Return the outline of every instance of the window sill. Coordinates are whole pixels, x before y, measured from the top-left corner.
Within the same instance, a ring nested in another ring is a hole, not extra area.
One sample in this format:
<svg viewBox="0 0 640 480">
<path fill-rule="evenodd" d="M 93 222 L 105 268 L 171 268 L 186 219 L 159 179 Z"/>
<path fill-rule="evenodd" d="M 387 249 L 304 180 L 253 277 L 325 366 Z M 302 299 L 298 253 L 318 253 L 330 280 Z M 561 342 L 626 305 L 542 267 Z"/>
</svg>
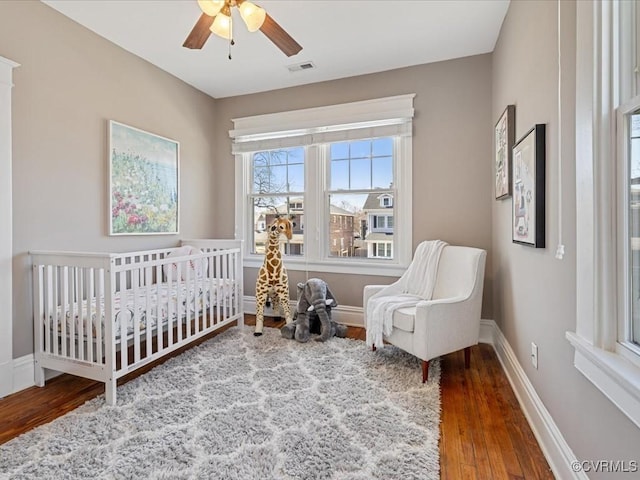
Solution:
<svg viewBox="0 0 640 480">
<path fill-rule="evenodd" d="M 582 337 L 573 332 L 566 332 L 566 337 L 575 349 L 574 366 L 606 396 L 629 418 L 640 428 L 640 367 L 636 364 L 618 353 L 606 351 L 595 347 Z"/>
<path fill-rule="evenodd" d="M 364 275 L 399 277 L 406 271 L 407 267 L 396 264 L 391 264 L 387 261 L 371 261 L 367 263 L 346 260 L 334 261 L 329 260 L 323 261 L 307 261 L 303 259 L 294 258 L 285 256 L 284 259 L 286 269 L 292 271 L 304 271 L 347 274 Z M 264 256 L 252 255 L 253 256 L 245 255 L 243 266 L 247 268 L 258 268 L 262 266 L 264 261 Z"/>
</svg>

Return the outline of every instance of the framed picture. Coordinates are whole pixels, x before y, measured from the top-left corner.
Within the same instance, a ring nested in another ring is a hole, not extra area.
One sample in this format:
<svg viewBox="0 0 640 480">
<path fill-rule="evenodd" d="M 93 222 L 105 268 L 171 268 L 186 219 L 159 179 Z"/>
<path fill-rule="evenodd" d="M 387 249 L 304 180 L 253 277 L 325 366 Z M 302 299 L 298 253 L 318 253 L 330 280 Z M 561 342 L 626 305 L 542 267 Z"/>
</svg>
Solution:
<svg viewBox="0 0 640 480">
<path fill-rule="evenodd" d="M 109 235 L 120 235 L 177 234 L 179 230 L 179 142 L 113 121 L 109 121 Z"/>
<path fill-rule="evenodd" d="M 512 179 L 512 150 L 515 138 L 515 105 L 508 105 L 496 124 L 494 131 L 495 157 L 494 161 L 495 165 L 495 195 L 496 199 L 504 199 L 509 197 L 512 193 L 511 187 Z"/>
<path fill-rule="evenodd" d="M 512 238 L 513 242 L 538 248 L 545 248 L 545 124 L 537 124 L 532 128 L 513 146 L 513 179 L 512 186 L 513 196 L 512 209 L 513 229 Z"/>
</svg>

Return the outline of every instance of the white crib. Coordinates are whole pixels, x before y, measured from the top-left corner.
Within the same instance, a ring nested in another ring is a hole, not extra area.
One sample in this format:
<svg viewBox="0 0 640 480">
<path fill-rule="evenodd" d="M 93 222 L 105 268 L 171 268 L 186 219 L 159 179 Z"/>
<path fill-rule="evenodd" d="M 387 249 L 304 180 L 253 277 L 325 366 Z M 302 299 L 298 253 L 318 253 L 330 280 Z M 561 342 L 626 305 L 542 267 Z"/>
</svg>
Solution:
<svg viewBox="0 0 640 480">
<path fill-rule="evenodd" d="M 243 305 L 242 248 L 239 240 L 183 240 L 180 247 L 134 252 L 108 254 L 64 252 L 32 252 L 35 362 L 36 385 L 44 386 L 46 368 L 104 382 L 107 404 L 115 405 L 117 379 L 234 321 L 242 326 L 244 320 Z M 192 247 L 189 254 L 185 253 L 187 245 Z"/>
</svg>

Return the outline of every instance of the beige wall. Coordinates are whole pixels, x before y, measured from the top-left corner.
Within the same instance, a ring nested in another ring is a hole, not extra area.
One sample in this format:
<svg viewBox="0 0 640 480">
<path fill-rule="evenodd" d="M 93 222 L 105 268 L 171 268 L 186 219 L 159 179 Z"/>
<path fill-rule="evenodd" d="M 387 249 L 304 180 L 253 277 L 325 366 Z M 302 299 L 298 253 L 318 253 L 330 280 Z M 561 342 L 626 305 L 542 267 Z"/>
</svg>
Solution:
<svg viewBox="0 0 640 480">
<path fill-rule="evenodd" d="M 13 153 L 14 341 L 13 358 L 32 352 L 31 292 L 27 252 L 33 250 L 125 251 L 174 245 L 180 237 L 209 237 L 213 235 L 214 163 L 215 101 L 172 76 L 114 45 L 41 3 L 33 1 L 0 1 L 0 54 L 22 64 L 14 73 L 13 106 Z M 109 118 L 180 142 L 181 181 L 180 202 L 180 235 L 107 237 L 107 131 Z"/>
<path fill-rule="evenodd" d="M 492 193 L 491 154 L 491 55 L 481 55 L 466 58 L 262 93 L 216 100 L 218 121 L 217 138 L 216 205 L 226 205 L 234 195 L 234 163 L 228 131 L 233 128 L 231 119 L 246 116 L 349 102 L 409 93 L 416 93 L 413 144 L 413 248 L 424 239 L 442 239 L 452 244 L 475 246 L 489 250 L 491 245 L 491 197 Z M 308 272 L 309 276 L 319 276 L 329 283 L 339 302 L 344 305 L 362 306 L 362 286 L 373 283 L 388 284 L 395 278 L 329 274 Z M 234 213 L 231 208 L 217 209 L 216 235 L 231 236 L 234 231 Z M 488 267 L 485 286 L 484 318 L 492 318 L 492 273 Z M 245 291 L 249 296 L 255 293 L 256 269 L 246 269 Z M 304 281 L 307 272 L 290 272 L 290 290 L 299 281 Z"/>
<path fill-rule="evenodd" d="M 559 196 L 557 94 L 557 3 L 544 1 L 512 1 L 493 54 L 493 80 L 492 109 L 494 122 L 508 104 L 516 104 L 516 139 L 537 123 L 545 123 L 547 127 L 546 240 L 547 248 L 538 250 L 511 243 L 511 199 L 492 202 L 493 231 L 492 236 L 495 318 L 534 387 L 568 443 L 579 460 L 637 460 L 640 430 L 573 367 L 573 349 L 565 338 L 565 331 L 576 331 L 576 297 L 575 102 L 575 2 L 562 1 L 562 34 L 561 38 L 563 66 L 562 127 L 562 197 Z M 558 215 L 561 207 L 563 224 L 562 234 L 567 253 L 562 261 L 554 257 L 559 236 Z M 537 371 L 530 365 L 530 342 L 538 344 L 539 367 Z M 590 478 L 611 478 L 591 473 Z M 633 478 L 618 473 L 614 478 Z"/>
</svg>

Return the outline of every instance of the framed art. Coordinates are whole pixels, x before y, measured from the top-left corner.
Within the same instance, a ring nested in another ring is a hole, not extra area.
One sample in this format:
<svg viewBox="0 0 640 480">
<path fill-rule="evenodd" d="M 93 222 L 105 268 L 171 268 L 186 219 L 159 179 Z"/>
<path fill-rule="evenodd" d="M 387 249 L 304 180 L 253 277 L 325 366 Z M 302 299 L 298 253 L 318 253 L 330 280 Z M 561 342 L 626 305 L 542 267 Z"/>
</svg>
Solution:
<svg viewBox="0 0 640 480">
<path fill-rule="evenodd" d="M 109 235 L 177 234 L 179 230 L 179 142 L 113 121 L 109 121 Z"/>
<path fill-rule="evenodd" d="M 513 227 L 512 242 L 544 249 L 545 242 L 545 124 L 537 124 L 532 128 L 513 146 L 513 174 L 512 189 L 513 193 L 512 212 L 512 223 Z"/>
<path fill-rule="evenodd" d="M 512 193 L 511 185 L 512 181 L 512 150 L 515 138 L 515 105 L 508 105 L 495 126 L 494 131 L 495 159 L 494 157 L 495 171 L 495 199 L 507 199 Z"/>
</svg>

